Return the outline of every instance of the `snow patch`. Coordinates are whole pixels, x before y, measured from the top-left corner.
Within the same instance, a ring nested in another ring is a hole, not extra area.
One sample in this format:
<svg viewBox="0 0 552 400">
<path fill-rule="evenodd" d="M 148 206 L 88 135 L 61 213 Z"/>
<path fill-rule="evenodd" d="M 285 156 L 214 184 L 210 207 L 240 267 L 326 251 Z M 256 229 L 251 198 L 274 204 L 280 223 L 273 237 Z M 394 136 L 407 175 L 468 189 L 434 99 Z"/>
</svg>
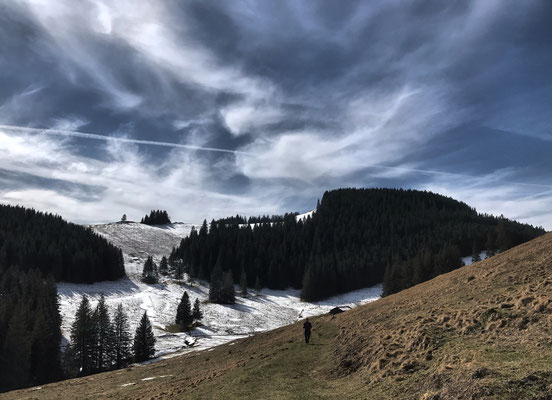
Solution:
<svg viewBox="0 0 552 400">
<path fill-rule="evenodd" d="M 473 263 L 472 260 L 472 255 L 464 257 L 461 259 L 465 266 L 471 265 Z M 486 251 L 481 251 L 479 257 L 480 255 L 480 259 L 483 260 L 487 258 L 486 255 Z"/>
<path fill-rule="evenodd" d="M 301 214 L 297 215 L 296 217 L 296 221 L 304 220 L 308 218 L 308 217 L 312 218 L 316 210 L 311 210 L 311 211 Z"/>
<path fill-rule="evenodd" d="M 148 313 L 156 339 L 156 359 L 169 358 L 193 351 L 204 350 L 260 332 L 291 324 L 301 319 L 329 312 L 334 306 L 353 307 L 378 299 L 381 294 L 381 284 L 312 303 L 300 301 L 300 290 L 288 289 L 283 291 L 264 289 L 257 295 L 252 293 L 245 298 L 238 295 L 235 305 L 224 305 L 205 303 L 208 299 L 208 283 L 203 281 L 179 282 L 164 277 L 159 284 L 149 285 L 140 281 L 143 264 L 146 258 L 151 255 L 157 260 L 169 255 L 173 247 L 179 244 L 181 239 L 191 231 L 192 224 L 174 224 L 158 227 L 128 222 L 103 225 L 93 225 L 92 229 L 122 249 L 128 276 L 113 282 L 103 282 L 90 285 L 84 284 L 58 283 L 64 342 L 70 337 L 70 330 L 82 295 L 87 295 L 93 308 L 103 293 L 112 316 L 118 304 L 122 304 L 128 316 L 132 335 L 138 325 L 144 311 Z M 166 327 L 174 324 L 176 309 L 184 291 L 188 293 L 192 302 L 197 298 L 202 302 L 203 325 L 188 332 L 170 333 Z"/>
</svg>

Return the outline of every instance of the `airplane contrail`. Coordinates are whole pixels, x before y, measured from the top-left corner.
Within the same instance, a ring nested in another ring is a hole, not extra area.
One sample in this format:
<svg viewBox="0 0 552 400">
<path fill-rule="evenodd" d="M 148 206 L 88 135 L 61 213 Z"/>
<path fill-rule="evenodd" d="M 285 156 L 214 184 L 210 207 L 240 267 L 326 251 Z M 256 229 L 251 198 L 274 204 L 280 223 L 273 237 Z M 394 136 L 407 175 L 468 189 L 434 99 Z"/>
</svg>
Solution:
<svg viewBox="0 0 552 400">
<path fill-rule="evenodd" d="M 84 132 L 53 129 L 44 129 L 4 125 L 0 125 L 0 129 L 23 132 L 40 134 L 44 134 L 82 138 L 110 142 L 118 142 L 166 147 L 179 148 L 194 150 L 225 153 L 247 155 L 251 155 L 253 154 L 243 151 L 226 149 L 210 147 L 206 147 L 184 144 L 168 142 L 164 142 L 116 137 Z"/>
<path fill-rule="evenodd" d="M 6 125 L 0 124 L 0 129 L 30 133 L 45 134 L 74 137 L 96 140 L 128 143 L 166 147 L 179 148 L 193 150 L 217 152 L 243 155 L 252 156 L 256 155 L 252 153 L 243 151 L 218 148 L 197 146 L 177 143 L 135 139 L 107 136 L 98 134 L 56 129 L 44 129 Z M 545 188 L 552 189 L 552 185 L 533 183 L 509 181 L 489 176 L 481 176 L 442 171 L 422 169 L 409 167 L 389 166 L 378 164 L 369 164 L 364 167 L 373 168 L 395 170 L 407 172 L 435 175 L 440 175 L 464 178 L 485 181 L 494 181 L 509 184 Z M 533 197 L 534 195 L 527 197 Z"/>
</svg>

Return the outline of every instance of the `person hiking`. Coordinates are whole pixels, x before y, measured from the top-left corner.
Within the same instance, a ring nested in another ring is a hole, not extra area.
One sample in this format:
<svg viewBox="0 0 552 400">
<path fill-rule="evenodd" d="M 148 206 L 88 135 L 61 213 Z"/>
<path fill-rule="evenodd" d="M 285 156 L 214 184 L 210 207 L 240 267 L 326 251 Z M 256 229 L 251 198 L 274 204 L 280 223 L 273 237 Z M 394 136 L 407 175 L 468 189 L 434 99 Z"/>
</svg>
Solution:
<svg viewBox="0 0 552 400">
<path fill-rule="evenodd" d="M 308 317 L 303 325 L 305 339 L 305 343 L 308 344 L 309 344 L 311 333 L 312 324 L 310 323 Z"/>
</svg>

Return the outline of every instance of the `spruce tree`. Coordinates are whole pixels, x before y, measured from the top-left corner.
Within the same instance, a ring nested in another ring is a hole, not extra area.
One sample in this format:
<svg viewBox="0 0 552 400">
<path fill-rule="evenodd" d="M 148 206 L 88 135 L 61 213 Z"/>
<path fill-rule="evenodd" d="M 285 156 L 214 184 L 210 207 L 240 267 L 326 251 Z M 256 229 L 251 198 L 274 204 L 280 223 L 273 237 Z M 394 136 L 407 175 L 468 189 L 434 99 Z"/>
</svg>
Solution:
<svg viewBox="0 0 552 400">
<path fill-rule="evenodd" d="M 14 310 L 14 314 L 11 319 L 8 328 L 3 351 L 4 356 L 2 360 L 2 374 L 0 374 L 0 382 L 6 391 L 26 387 L 30 382 L 31 352 L 31 345 L 28 334 L 27 309 L 18 307 Z"/>
<path fill-rule="evenodd" d="M 474 242 L 472 249 L 472 260 L 471 258 L 472 263 L 474 263 L 480 261 L 481 261 L 480 252 L 475 243 Z"/>
<path fill-rule="evenodd" d="M 192 311 L 190 302 L 189 297 L 186 291 L 184 291 L 183 295 L 179 304 L 177 310 L 175 321 L 176 324 L 180 325 L 182 331 L 189 328 L 193 321 Z"/>
<path fill-rule="evenodd" d="M 183 279 L 184 271 L 184 266 L 181 260 L 177 260 L 175 263 L 175 278 L 178 279 Z"/>
<path fill-rule="evenodd" d="M 91 373 L 94 368 L 94 349 L 96 340 L 92 314 L 89 301 L 84 294 L 75 315 L 75 320 L 71 327 L 71 352 L 76 364 L 78 374 L 83 375 Z"/>
<path fill-rule="evenodd" d="M 493 228 L 488 232 L 487 236 L 486 247 L 486 258 L 492 257 L 496 254 L 497 246 L 496 242 L 497 240 L 496 236 L 496 232 Z"/>
<path fill-rule="evenodd" d="M 144 264 L 142 275 L 142 282 L 150 284 L 157 283 L 158 281 L 158 277 L 157 268 L 153 260 L 152 256 L 149 256 L 146 260 Z"/>
<path fill-rule="evenodd" d="M 130 361 L 132 357 L 131 344 L 132 341 L 127 317 L 123 309 L 122 304 L 119 304 L 115 313 L 113 320 L 114 334 L 113 355 L 115 367 L 117 369 L 125 367 Z"/>
<path fill-rule="evenodd" d="M 59 325 L 52 320 L 45 311 L 38 313 L 32 335 L 32 343 L 31 376 L 35 378 L 33 384 L 41 384 L 53 381 L 61 378 L 60 359 L 60 351 L 61 333 Z"/>
<path fill-rule="evenodd" d="M 247 289 L 247 277 L 244 269 L 243 268 L 241 274 L 240 279 L 240 283 L 241 293 L 243 297 L 247 297 L 248 292 Z"/>
<path fill-rule="evenodd" d="M 203 318 L 203 314 L 200 308 L 200 302 L 198 298 L 197 297 L 194 303 L 192 314 L 192 317 L 194 321 L 199 321 Z"/>
<path fill-rule="evenodd" d="M 235 290 L 234 286 L 233 281 L 232 271 L 227 271 L 224 275 L 223 285 L 222 290 L 220 302 L 224 304 L 235 304 Z"/>
<path fill-rule="evenodd" d="M 163 256 L 160 262 L 159 269 L 159 273 L 164 276 L 168 274 L 168 262 L 166 257 L 164 256 Z"/>
<path fill-rule="evenodd" d="M 146 312 L 144 312 L 139 325 L 136 330 L 133 345 L 134 354 L 134 358 L 136 362 L 141 362 L 146 361 L 150 359 L 154 356 L 155 352 L 155 344 L 156 340 L 154 336 L 152 326 Z"/>
<path fill-rule="evenodd" d="M 103 371 L 109 369 L 112 364 L 112 357 L 115 339 L 114 336 L 114 332 L 106 304 L 104 295 L 101 294 L 100 299 L 94 312 L 94 321 L 96 326 L 95 330 L 96 334 L 96 347 L 95 351 L 96 367 L 98 371 Z"/>
<path fill-rule="evenodd" d="M 223 276 L 222 269 L 221 265 L 217 261 L 217 264 L 214 269 L 211 275 L 209 294 L 209 300 L 213 302 L 217 303 L 221 302 L 223 289 Z"/>
</svg>

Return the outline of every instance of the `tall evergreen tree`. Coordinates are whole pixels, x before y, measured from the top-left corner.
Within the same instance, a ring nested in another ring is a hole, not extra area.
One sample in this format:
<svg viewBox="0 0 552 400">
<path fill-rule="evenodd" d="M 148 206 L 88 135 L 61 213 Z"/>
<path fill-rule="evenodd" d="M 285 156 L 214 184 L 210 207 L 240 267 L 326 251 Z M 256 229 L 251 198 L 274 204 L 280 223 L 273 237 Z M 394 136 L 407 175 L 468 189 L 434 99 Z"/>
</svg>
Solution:
<svg viewBox="0 0 552 400">
<path fill-rule="evenodd" d="M 175 320 L 175 324 L 179 324 L 182 330 L 189 328 L 192 323 L 193 323 L 193 319 L 192 310 L 190 302 L 189 297 L 185 290 L 183 294 L 177 309 Z"/>
<path fill-rule="evenodd" d="M 150 284 L 157 283 L 158 281 L 158 275 L 157 268 L 153 260 L 152 256 L 149 256 L 146 260 L 143 267 L 142 278 L 142 282 Z"/>
<path fill-rule="evenodd" d="M 247 289 L 247 277 L 244 269 L 243 268 L 241 274 L 240 278 L 240 282 L 241 294 L 243 297 L 247 297 L 248 292 Z"/>
<path fill-rule="evenodd" d="M 160 262 L 159 267 L 159 273 L 164 276 L 167 275 L 169 271 L 168 266 L 168 261 L 166 257 L 164 256 L 163 256 Z"/>
<path fill-rule="evenodd" d="M 486 258 L 492 257 L 492 256 L 496 255 L 497 250 L 497 246 L 496 242 L 497 242 L 496 232 L 494 229 L 490 229 L 487 235 L 486 248 Z"/>
<path fill-rule="evenodd" d="M 114 359 L 115 368 L 123 368 L 129 363 L 132 358 L 131 343 L 132 341 L 127 317 L 123 309 L 122 304 L 119 304 L 117 308 L 113 319 L 114 335 L 113 357 Z"/>
<path fill-rule="evenodd" d="M 480 261 L 481 261 L 480 251 L 476 244 L 477 243 L 474 243 L 472 249 L 472 260 L 471 258 L 472 263 L 474 263 Z"/>
<path fill-rule="evenodd" d="M 28 333 L 28 311 L 23 307 L 21 308 L 16 308 L 9 324 L 3 350 L 4 358 L 2 361 L 2 372 L 0 378 L 3 388 L 14 389 L 22 388 L 30 384 L 31 352 L 31 345 Z"/>
<path fill-rule="evenodd" d="M 75 316 L 75 320 L 71 327 L 71 353 L 76 363 L 78 374 L 83 375 L 89 374 L 93 371 L 95 366 L 94 359 L 94 351 L 96 340 L 92 312 L 88 298 L 83 295 Z"/>
<path fill-rule="evenodd" d="M 197 297 L 194 303 L 192 314 L 192 317 L 194 321 L 199 321 L 203 318 L 203 314 L 200 308 L 200 302 L 198 298 Z"/>
<path fill-rule="evenodd" d="M 221 302 L 223 290 L 223 274 L 221 265 L 218 262 L 211 275 L 209 294 L 209 300 L 216 303 Z"/>
<path fill-rule="evenodd" d="M 139 325 L 136 330 L 133 345 L 134 357 L 136 362 L 141 362 L 146 361 L 150 359 L 154 356 L 155 352 L 155 344 L 156 340 L 154 336 L 152 326 L 146 312 L 144 312 Z"/>
<path fill-rule="evenodd" d="M 233 280 L 232 271 L 227 271 L 224 275 L 223 285 L 222 290 L 220 302 L 224 304 L 235 304 L 235 290 Z"/>
<path fill-rule="evenodd" d="M 94 312 L 93 319 L 95 324 L 96 342 L 95 351 L 96 369 L 99 371 L 104 371 L 110 368 L 112 363 L 112 358 L 115 341 L 114 332 L 106 304 L 104 295 L 101 294 L 100 299 Z"/>
</svg>

